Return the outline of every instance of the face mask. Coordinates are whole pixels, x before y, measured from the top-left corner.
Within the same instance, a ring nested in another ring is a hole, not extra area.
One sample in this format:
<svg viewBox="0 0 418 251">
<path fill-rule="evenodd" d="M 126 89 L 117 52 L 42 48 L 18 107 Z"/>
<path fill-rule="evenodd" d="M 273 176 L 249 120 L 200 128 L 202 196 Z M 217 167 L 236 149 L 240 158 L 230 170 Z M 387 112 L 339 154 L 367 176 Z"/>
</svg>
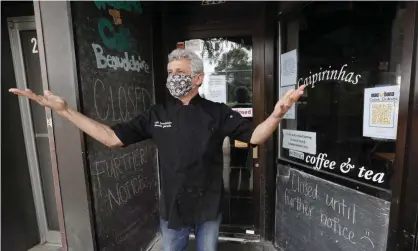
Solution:
<svg viewBox="0 0 418 251">
<path fill-rule="evenodd" d="M 193 89 L 192 82 L 192 75 L 174 74 L 170 74 L 167 79 L 166 87 L 167 87 L 171 95 L 176 98 L 180 98 L 185 96 Z"/>
</svg>

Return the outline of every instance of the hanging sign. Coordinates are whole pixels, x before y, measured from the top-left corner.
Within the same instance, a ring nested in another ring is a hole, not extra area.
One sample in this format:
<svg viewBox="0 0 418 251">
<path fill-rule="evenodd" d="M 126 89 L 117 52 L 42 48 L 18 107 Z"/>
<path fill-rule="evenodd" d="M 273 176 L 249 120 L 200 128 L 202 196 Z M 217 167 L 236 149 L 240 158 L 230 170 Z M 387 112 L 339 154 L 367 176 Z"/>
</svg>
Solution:
<svg viewBox="0 0 418 251">
<path fill-rule="evenodd" d="M 298 68 L 297 55 L 297 49 L 290 51 L 283 54 L 281 54 L 280 59 L 280 85 L 281 87 L 288 86 L 296 85 L 297 81 L 297 72 Z"/>
<path fill-rule="evenodd" d="M 283 142 L 282 147 L 291 150 L 295 150 L 295 151 L 307 153 L 315 155 L 317 150 L 316 145 L 316 133 L 314 132 L 303 131 L 291 130 L 283 129 Z"/>
<path fill-rule="evenodd" d="M 253 117 L 253 108 L 233 108 L 231 109 L 239 113 L 241 113 L 239 114 L 243 117 Z"/>
<path fill-rule="evenodd" d="M 209 77 L 207 95 L 205 95 L 205 98 L 214 102 L 225 103 L 227 102 L 227 91 L 226 76 L 224 75 L 210 75 Z"/>
<path fill-rule="evenodd" d="M 193 39 L 195 40 L 189 40 L 184 43 L 185 49 L 193 51 L 199 53 L 202 51 L 203 47 L 203 43 L 202 41 L 198 39 Z"/>
</svg>

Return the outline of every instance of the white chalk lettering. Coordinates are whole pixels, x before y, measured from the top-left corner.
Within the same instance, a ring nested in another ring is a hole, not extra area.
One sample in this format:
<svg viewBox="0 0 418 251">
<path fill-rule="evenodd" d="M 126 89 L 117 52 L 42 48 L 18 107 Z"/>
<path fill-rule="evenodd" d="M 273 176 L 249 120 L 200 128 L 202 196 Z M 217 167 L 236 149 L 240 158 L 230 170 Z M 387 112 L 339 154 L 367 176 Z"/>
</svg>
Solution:
<svg viewBox="0 0 418 251">
<path fill-rule="evenodd" d="M 339 200 L 327 194 L 325 196 L 325 203 L 328 207 L 332 208 L 332 210 L 341 216 L 351 221 L 353 225 L 356 223 L 356 206 L 355 204 L 351 205 L 346 205 L 344 199 Z"/>
<path fill-rule="evenodd" d="M 278 208 L 283 212 L 283 216 L 288 219 L 288 222 L 294 222 L 300 221 L 299 217 L 304 217 L 303 221 L 313 229 L 316 229 L 315 225 L 319 225 L 320 229 L 321 235 L 326 235 L 328 239 L 335 241 L 337 243 L 341 240 L 345 243 L 340 245 L 354 247 L 351 249 L 371 250 L 376 247 L 370 231 L 366 228 L 365 234 L 361 235 L 362 227 L 365 223 L 362 221 L 365 219 L 364 210 L 358 210 L 356 203 L 350 203 L 349 197 L 342 195 L 338 196 L 338 192 L 326 186 L 325 187 L 317 186 L 315 180 L 309 178 L 311 176 L 300 175 L 295 172 L 290 172 L 290 176 L 284 176 L 282 182 L 286 184 L 280 191 L 283 203 Z M 361 218 L 357 227 L 357 217 Z M 295 215 L 290 211 L 296 211 Z M 326 192 L 322 190 L 324 187 Z M 367 171 L 362 172 L 367 173 Z"/>
<path fill-rule="evenodd" d="M 99 79 L 95 79 L 94 86 L 93 96 L 96 115 L 100 120 L 105 121 L 109 120 L 113 122 L 117 122 L 129 120 L 135 115 L 148 110 L 153 102 L 150 95 L 144 88 L 132 85 L 125 87 L 119 87 L 115 91 L 110 84 L 105 83 Z M 106 102 L 106 106 L 101 105 Z M 104 109 L 99 107 L 107 107 Z"/>
<path fill-rule="evenodd" d="M 291 183 L 292 191 L 295 192 L 299 193 L 303 195 L 313 199 L 316 200 L 318 199 L 318 185 L 313 186 L 306 182 L 306 181 L 299 179 L 301 178 L 297 175 L 293 174 L 291 179 Z"/>
<path fill-rule="evenodd" d="M 122 184 L 116 183 L 115 188 L 108 188 L 108 198 L 111 210 L 126 203 L 136 195 L 140 194 L 146 189 L 151 189 L 156 186 L 155 182 L 151 182 L 145 177 L 141 177 L 141 175 L 137 175 L 139 176 L 134 177 L 128 181 Z"/>
<path fill-rule="evenodd" d="M 110 68 L 116 70 L 121 68 L 127 71 L 134 71 L 141 72 L 150 73 L 150 70 L 148 64 L 138 56 L 137 57 L 133 55 L 129 58 L 129 53 L 125 51 L 123 59 L 117 56 L 105 55 L 103 49 L 100 45 L 92 43 L 92 46 L 96 59 L 97 68 L 100 69 Z"/>
<path fill-rule="evenodd" d="M 98 189 L 101 189 L 101 179 L 106 178 L 110 178 L 114 179 L 118 181 L 122 175 L 128 172 L 133 171 L 138 171 L 143 165 L 147 163 L 146 156 L 148 152 L 152 150 L 150 146 L 147 146 L 142 148 L 133 150 L 132 152 L 129 152 L 119 156 L 115 156 L 111 158 L 106 159 L 97 161 L 93 164 L 95 172 L 93 174 L 95 177 L 98 185 Z"/>
<path fill-rule="evenodd" d="M 334 234 L 344 237 L 347 241 L 348 240 L 353 244 L 357 244 L 354 240 L 355 235 L 353 231 L 350 230 L 345 226 L 341 224 L 339 218 L 335 217 L 332 218 L 327 216 L 324 212 L 321 212 L 321 217 L 320 221 L 322 225 L 332 230 Z"/>
<path fill-rule="evenodd" d="M 285 192 L 285 205 L 289 205 L 291 208 L 295 208 L 298 212 L 301 212 L 306 216 L 312 217 L 312 213 L 314 209 L 313 207 L 306 203 L 299 197 L 298 196 L 294 197 L 290 195 L 289 194 L 290 190 L 286 189 Z"/>
</svg>

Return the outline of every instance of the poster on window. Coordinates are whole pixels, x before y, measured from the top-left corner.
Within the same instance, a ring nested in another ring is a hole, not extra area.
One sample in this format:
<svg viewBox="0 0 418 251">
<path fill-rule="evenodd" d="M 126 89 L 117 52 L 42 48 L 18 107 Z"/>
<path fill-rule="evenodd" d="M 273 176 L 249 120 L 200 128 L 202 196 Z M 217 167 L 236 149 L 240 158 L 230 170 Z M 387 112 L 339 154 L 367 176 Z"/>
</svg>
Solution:
<svg viewBox="0 0 418 251">
<path fill-rule="evenodd" d="M 300 152 L 307 153 L 314 155 L 316 155 L 317 146 L 316 145 L 316 132 L 301 131 L 284 129 L 282 130 L 283 134 L 283 140 L 282 147 L 286 149 L 292 150 Z"/>
<path fill-rule="evenodd" d="M 205 98 L 214 102 L 225 103 L 227 102 L 227 89 L 226 76 L 224 75 L 210 75 L 209 78 L 208 82 L 207 91 L 205 95 Z"/>
<path fill-rule="evenodd" d="M 369 88 L 365 89 L 364 96 L 363 130 L 363 136 L 367 137 L 396 140 L 398 115 L 399 99 L 400 88 L 399 84 L 394 86 L 390 86 Z"/>
<path fill-rule="evenodd" d="M 296 117 L 296 105 L 297 105 L 296 103 L 292 105 L 287 112 L 283 117 L 283 119 L 295 119 Z M 293 85 L 291 86 L 281 87 L 280 89 L 279 98 L 282 99 L 285 94 L 290 90 L 295 90 L 295 86 Z"/>
<path fill-rule="evenodd" d="M 289 86 L 296 85 L 297 81 L 297 66 L 298 68 L 297 59 L 297 49 L 290 51 L 280 55 L 280 86 L 284 87 L 285 86 Z"/>
<path fill-rule="evenodd" d="M 191 50 L 192 51 L 198 54 L 202 51 L 203 47 L 203 41 L 199 39 L 192 39 L 194 40 L 189 40 L 185 41 L 185 49 Z"/>
</svg>

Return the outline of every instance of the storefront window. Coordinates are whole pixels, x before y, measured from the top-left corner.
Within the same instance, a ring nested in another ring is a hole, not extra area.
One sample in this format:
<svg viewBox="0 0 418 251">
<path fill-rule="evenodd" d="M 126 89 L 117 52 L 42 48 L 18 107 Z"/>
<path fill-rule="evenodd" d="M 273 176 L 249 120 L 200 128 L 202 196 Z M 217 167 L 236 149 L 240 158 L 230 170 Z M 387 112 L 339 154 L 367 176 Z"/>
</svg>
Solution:
<svg viewBox="0 0 418 251">
<path fill-rule="evenodd" d="M 302 167 L 330 173 L 359 182 L 387 189 L 391 188 L 391 180 L 395 171 L 394 167 L 398 114 L 399 94 L 401 80 L 405 8 L 403 2 L 354 2 L 332 2 L 314 3 L 307 6 L 297 18 L 282 22 L 282 49 L 279 66 L 281 70 L 279 86 L 280 96 L 287 90 L 303 84 L 307 85 L 305 93 L 281 124 L 279 142 L 279 154 L 280 158 L 297 164 Z"/>
</svg>

